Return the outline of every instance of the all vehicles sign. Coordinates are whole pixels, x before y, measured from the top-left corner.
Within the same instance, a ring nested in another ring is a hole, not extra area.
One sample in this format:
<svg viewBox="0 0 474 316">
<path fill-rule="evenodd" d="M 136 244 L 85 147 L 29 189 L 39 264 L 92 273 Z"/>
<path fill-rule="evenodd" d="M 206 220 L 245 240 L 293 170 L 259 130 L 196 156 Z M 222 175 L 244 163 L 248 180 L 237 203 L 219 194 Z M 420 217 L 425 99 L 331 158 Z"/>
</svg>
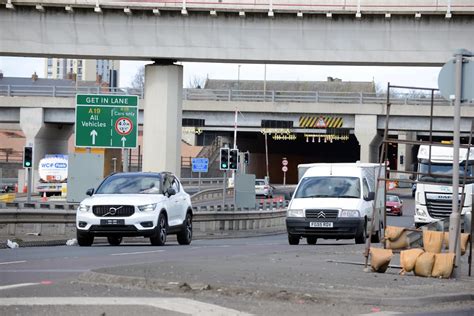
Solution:
<svg viewBox="0 0 474 316">
<path fill-rule="evenodd" d="M 138 96 L 122 95 L 76 95 L 75 143 L 76 147 L 93 147 L 116 148 L 135 148 L 137 145 L 138 129 Z"/>
</svg>

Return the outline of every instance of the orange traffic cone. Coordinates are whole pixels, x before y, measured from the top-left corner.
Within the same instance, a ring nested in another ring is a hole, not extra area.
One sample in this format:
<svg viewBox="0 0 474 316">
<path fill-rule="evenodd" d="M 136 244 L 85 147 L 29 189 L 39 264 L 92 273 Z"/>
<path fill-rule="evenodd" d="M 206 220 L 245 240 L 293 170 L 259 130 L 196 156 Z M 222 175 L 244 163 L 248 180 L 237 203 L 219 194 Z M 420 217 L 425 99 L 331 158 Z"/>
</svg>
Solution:
<svg viewBox="0 0 474 316">
<path fill-rule="evenodd" d="M 46 192 L 43 192 L 43 196 L 41 200 L 43 202 L 47 202 L 47 199 Z"/>
</svg>

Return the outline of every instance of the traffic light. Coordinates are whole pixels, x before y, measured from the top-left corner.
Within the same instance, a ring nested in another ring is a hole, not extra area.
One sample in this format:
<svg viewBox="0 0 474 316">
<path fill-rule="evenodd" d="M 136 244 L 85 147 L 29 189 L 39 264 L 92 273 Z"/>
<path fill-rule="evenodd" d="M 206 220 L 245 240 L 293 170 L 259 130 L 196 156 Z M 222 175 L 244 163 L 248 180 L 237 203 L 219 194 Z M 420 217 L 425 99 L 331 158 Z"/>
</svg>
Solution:
<svg viewBox="0 0 474 316">
<path fill-rule="evenodd" d="M 220 151 L 220 170 L 228 170 L 229 168 L 229 148 L 221 148 Z"/>
<path fill-rule="evenodd" d="M 230 150 L 229 159 L 229 169 L 233 170 L 237 170 L 238 168 L 238 149 L 232 149 Z"/>
<path fill-rule="evenodd" d="M 32 167 L 33 159 L 33 148 L 31 147 L 24 147 L 23 162 L 23 167 L 26 168 L 30 168 Z"/>
<path fill-rule="evenodd" d="M 244 155 L 244 164 L 248 165 L 249 163 L 249 152 L 245 152 Z"/>
</svg>

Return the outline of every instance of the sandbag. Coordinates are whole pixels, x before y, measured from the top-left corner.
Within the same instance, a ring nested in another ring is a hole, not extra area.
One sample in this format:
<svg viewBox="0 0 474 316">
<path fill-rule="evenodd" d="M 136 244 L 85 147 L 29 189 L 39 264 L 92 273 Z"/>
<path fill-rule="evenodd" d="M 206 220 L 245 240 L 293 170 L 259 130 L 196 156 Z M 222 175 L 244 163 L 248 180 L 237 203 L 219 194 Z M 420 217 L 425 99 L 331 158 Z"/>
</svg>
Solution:
<svg viewBox="0 0 474 316">
<path fill-rule="evenodd" d="M 430 277 L 431 275 L 435 259 L 435 254 L 433 253 L 425 252 L 419 256 L 416 261 L 415 266 L 414 272 L 416 276 Z"/>
<path fill-rule="evenodd" d="M 385 229 L 385 244 L 386 248 L 391 249 L 401 249 L 409 247 L 409 242 L 408 240 L 406 231 L 404 227 L 388 226 Z"/>
<path fill-rule="evenodd" d="M 439 254 L 435 254 L 435 258 L 433 268 L 431 273 L 432 277 L 449 278 L 451 275 L 453 270 L 454 264 L 454 259 L 455 255 L 452 253 L 441 253 Z"/>
<path fill-rule="evenodd" d="M 441 253 L 442 246 L 444 237 L 444 233 L 442 232 L 435 231 L 423 230 L 423 247 L 426 252 L 435 253 Z"/>
<path fill-rule="evenodd" d="M 400 252 L 400 264 L 404 272 L 409 272 L 413 271 L 417 259 L 420 255 L 424 253 L 423 249 L 419 248 L 414 248 L 416 249 L 405 250 Z"/>
<path fill-rule="evenodd" d="M 370 250 L 372 271 L 382 273 L 384 273 L 387 269 L 393 255 L 392 249 L 372 248 L 371 246 Z"/>
<path fill-rule="evenodd" d="M 465 233 L 461 233 L 461 244 L 460 242 L 461 250 L 461 255 L 464 255 L 466 251 L 469 240 L 469 238 L 470 234 Z M 445 232 L 444 235 L 444 244 L 446 249 L 450 248 L 449 247 L 449 232 Z"/>
</svg>

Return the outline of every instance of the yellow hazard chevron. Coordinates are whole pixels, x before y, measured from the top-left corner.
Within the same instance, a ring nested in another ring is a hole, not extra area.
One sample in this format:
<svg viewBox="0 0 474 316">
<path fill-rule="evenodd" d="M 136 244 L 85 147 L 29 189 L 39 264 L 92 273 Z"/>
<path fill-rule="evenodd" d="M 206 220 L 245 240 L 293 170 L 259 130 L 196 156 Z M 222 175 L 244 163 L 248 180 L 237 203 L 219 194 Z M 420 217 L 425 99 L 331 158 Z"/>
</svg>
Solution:
<svg viewBox="0 0 474 316">
<path fill-rule="evenodd" d="M 341 128 L 343 125 L 343 121 L 342 117 L 322 116 L 300 116 L 299 122 L 299 126 L 305 128 Z M 324 121 L 324 124 L 321 124 L 321 120 Z"/>
</svg>

